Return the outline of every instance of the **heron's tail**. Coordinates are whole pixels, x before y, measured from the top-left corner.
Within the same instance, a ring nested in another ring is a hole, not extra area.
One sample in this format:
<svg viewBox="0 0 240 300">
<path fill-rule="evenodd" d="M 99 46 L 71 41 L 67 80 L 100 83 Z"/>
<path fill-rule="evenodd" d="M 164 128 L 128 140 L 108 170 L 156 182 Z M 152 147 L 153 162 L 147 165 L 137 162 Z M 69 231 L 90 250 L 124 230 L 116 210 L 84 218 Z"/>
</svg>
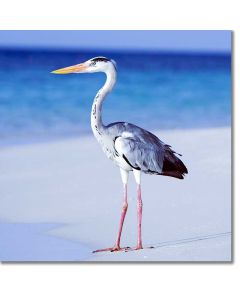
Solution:
<svg viewBox="0 0 240 300">
<path fill-rule="evenodd" d="M 168 147 L 165 152 L 163 163 L 162 171 L 161 175 L 173 177 L 180 179 L 184 179 L 184 175 L 189 173 L 186 167 L 182 161 L 174 154 L 177 152 L 175 152 Z"/>
</svg>

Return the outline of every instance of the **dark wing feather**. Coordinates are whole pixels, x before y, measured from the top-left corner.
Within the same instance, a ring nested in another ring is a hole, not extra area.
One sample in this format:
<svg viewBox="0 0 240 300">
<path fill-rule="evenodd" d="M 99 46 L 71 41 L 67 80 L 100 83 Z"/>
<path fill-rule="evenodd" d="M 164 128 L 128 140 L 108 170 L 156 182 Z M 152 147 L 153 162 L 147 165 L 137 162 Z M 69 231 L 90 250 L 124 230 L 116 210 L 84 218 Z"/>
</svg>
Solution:
<svg viewBox="0 0 240 300">
<path fill-rule="evenodd" d="M 170 148 L 167 144 L 165 147 L 165 151 L 163 165 L 162 171 L 161 175 L 174 177 L 177 178 L 181 179 L 185 178 L 183 176 L 188 173 L 188 171 L 186 167 L 182 161 L 176 156 L 174 151 L 170 149 Z"/>
</svg>

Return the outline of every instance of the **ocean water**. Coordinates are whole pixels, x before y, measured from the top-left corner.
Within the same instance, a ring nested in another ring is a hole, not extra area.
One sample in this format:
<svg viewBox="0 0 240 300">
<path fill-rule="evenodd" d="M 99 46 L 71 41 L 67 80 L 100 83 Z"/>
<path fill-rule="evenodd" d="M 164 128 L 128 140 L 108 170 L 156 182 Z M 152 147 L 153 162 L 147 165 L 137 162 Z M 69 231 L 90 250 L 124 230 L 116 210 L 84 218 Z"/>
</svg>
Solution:
<svg viewBox="0 0 240 300">
<path fill-rule="evenodd" d="M 0 50 L 0 143 L 29 141 L 90 133 L 90 115 L 92 101 L 99 88 L 103 85 L 105 79 L 103 73 L 58 75 L 50 74 L 52 70 L 82 62 L 92 57 L 102 55 L 114 59 L 118 65 L 118 78 L 116 86 L 103 105 L 103 120 L 105 124 L 118 121 L 127 121 L 150 130 L 155 129 L 189 128 L 230 126 L 231 122 L 231 56 L 227 54 L 147 53 L 123 53 L 100 51 L 96 52 L 86 51 L 69 52 L 65 51 L 7 50 Z"/>
</svg>

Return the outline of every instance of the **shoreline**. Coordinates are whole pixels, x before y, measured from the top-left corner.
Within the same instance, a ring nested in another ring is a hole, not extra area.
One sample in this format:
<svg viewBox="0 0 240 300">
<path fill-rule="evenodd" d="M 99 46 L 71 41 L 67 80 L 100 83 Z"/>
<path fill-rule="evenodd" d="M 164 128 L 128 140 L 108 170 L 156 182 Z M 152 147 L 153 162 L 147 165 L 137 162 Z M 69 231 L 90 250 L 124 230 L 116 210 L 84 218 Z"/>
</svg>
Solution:
<svg viewBox="0 0 240 300">
<path fill-rule="evenodd" d="M 94 137 L 92 132 L 90 129 L 90 131 L 75 133 L 58 135 L 39 137 L 35 138 L 31 137 L 10 139 L 4 139 L 0 140 L 0 150 L 6 148 L 29 145 L 40 144 L 53 143 L 62 141 L 66 141 L 75 139 L 79 139 L 89 137 Z M 196 131 L 205 130 L 215 130 L 220 129 L 231 128 L 231 125 L 222 125 L 224 126 L 202 127 L 188 127 L 178 128 L 180 127 L 175 128 L 161 129 L 157 128 L 153 129 L 152 128 L 148 129 L 143 126 L 140 128 L 144 128 L 144 129 L 149 131 L 156 135 L 160 134 L 162 132 L 170 132 L 168 133 L 179 131 L 193 131 L 198 130 Z"/>
</svg>

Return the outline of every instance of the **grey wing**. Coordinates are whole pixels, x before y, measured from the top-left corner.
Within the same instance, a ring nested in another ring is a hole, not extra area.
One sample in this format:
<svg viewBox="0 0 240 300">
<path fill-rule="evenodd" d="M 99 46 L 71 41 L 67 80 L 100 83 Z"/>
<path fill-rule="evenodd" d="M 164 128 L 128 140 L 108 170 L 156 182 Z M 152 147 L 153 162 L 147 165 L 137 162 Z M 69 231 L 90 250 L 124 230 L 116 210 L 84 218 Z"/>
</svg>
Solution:
<svg viewBox="0 0 240 300">
<path fill-rule="evenodd" d="M 114 142 L 114 146 L 117 153 L 122 156 L 125 161 L 133 168 L 143 171 L 144 173 L 161 175 L 173 177 L 180 179 L 184 179 L 184 175 L 189 172 L 183 162 L 176 156 L 176 152 L 172 150 L 170 146 L 164 143 L 155 135 L 133 124 L 119 122 L 108 125 L 109 134 Z"/>
<path fill-rule="evenodd" d="M 132 137 L 118 137 L 115 142 L 115 147 L 117 151 L 130 166 L 135 169 L 143 171 L 145 173 L 156 174 L 160 174 L 162 171 L 164 155 L 164 149 L 161 144 L 155 145 L 157 144 L 149 144 L 145 143 L 139 139 L 135 139 Z"/>
</svg>

